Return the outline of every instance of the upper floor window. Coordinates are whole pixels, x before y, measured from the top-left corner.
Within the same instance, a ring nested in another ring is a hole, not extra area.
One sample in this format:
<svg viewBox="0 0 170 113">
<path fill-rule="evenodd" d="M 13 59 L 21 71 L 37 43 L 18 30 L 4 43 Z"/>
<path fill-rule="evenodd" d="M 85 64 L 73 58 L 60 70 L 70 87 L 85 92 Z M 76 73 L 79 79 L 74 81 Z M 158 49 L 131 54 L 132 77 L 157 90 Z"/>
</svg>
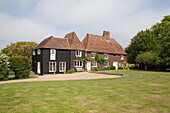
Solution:
<svg viewBox="0 0 170 113">
<path fill-rule="evenodd" d="M 76 51 L 75 53 L 76 57 L 82 57 L 82 51 Z"/>
<path fill-rule="evenodd" d="M 108 59 L 109 58 L 109 54 L 104 54 L 104 59 Z"/>
<path fill-rule="evenodd" d="M 41 54 L 41 50 L 39 49 L 37 49 L 37 53 L 38 55 Z"/>
<path fill-rule="evenodd" d="M 77 60 L 74 61 L 74 66 L 77 67 L 83 67 L 83 61 Z"/>
<path fill-rule="evenodd" d="M 104 67 L 108 67 L 109 66 L 109 62 L 107 60 L 104 64 Z"/>
<path fill-rule="evenodd" d="M 55 49 L 51 49 L 50 52 L 50 60 L 56 60 L 56 50 Z"/>
<path fill-rule="evenodd" d="M 92 52 L 91 54 L 91 58 L 95 58 L 96 53 Z"/>
<path fill-rule="evenodd" d="M 36 54 L 34 50 L 33 53 L 34 56 Z"/>
<path fill-rule="evenodd" d="M 120 60 L 124 60 L 124 55 L 120 55 Z"/>
<path fill-rule="evenodd" d="M 97 62 L 96 61 L 92 61 L 92 67 L 97 67 Z"/>
</svg>

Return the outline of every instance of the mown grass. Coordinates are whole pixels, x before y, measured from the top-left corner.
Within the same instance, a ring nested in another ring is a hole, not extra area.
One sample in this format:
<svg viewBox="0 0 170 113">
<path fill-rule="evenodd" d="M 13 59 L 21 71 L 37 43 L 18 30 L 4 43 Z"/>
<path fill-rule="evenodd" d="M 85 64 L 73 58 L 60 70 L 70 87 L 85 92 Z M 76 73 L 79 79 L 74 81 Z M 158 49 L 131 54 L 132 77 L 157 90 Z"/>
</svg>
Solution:
<svg viewBox="0 0 170 113">
<path fill-rule="evenodd" d="M 107 73 L 125 74 L 126 76 L 119 78 L 108 79 L 90 80 L 84 80 L 62 81 L 56 81 L 34 82 L 13 83 L 7 84 L 0 84 L 0 113 L 138 113 L 170 113 L 170 73 L 168 72 L 135 71 L 129 70 L 121 70 L 119 71 L 107 71 Z"/>
</svg>

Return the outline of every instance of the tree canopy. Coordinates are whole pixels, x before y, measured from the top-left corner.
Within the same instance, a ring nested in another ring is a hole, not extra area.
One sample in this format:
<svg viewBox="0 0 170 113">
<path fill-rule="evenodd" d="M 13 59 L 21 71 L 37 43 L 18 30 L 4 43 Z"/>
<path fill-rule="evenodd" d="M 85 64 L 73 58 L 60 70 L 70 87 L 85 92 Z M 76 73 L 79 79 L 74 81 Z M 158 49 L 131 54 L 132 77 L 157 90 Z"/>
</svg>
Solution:
<svg viewBox="0 0 170 113">
<path fill-rule="evenodd" d="M 29 58 L 31 58 L 32 54 L 32 50 L 34 49 L 37 44 L 36 42 L 28 42 L 22 41 L 20 42 L 12 43 L 9 45 L 7 45 L 7 47 L 1 50 L 1 52 L 11 57 L 14 56 L 25 56 Z"/>
<path fill-rule="evenodd" d="M 156 60 L 157 65 L 162 65 L 158 67 L 163 67 L 169 65 L 170 63 L 170 15 L 167 15 L 159 22 L 154 25 L 149 29 L 143 30 L 138 32 L 137 35 L 132 38 L 131 41 L 130 45 L 125 49 L 129 56 L 128 57 L 128 62 L 131 63 L 136 63 L 136 60 L 135 60 L 138 55 L 147 52 L 151 52 L 155 54 L 157 58 L 157 62 Z"/>
</svg>

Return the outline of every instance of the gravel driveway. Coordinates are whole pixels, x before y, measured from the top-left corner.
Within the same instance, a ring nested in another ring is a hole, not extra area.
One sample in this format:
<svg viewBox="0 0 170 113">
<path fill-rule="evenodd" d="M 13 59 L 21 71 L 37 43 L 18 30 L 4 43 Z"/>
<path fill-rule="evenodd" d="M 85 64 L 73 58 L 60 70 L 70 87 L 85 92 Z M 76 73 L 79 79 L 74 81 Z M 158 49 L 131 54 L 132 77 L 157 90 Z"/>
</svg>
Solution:
<svg viewBox="0 0 170 113">
<path fill-rule="evenodd" d="M 38 81 L 54 81 L 69 80 L 76 80 L 91 79 L 101 79 L 108 78 L 112 78 L 123 77 L 119 75 L 115 75 L 101 74 L 94 73 L 84 72 L 77 72 L 73 74 L 61 74 L 51 75 L 53 74 L 48 75 L 38 76 L 38 78 L 23 79 L 17 80 L 1 81 L 0 80 L 0 84 L 7 83 L 21 82 L 25 82 Z"/>
</svg>

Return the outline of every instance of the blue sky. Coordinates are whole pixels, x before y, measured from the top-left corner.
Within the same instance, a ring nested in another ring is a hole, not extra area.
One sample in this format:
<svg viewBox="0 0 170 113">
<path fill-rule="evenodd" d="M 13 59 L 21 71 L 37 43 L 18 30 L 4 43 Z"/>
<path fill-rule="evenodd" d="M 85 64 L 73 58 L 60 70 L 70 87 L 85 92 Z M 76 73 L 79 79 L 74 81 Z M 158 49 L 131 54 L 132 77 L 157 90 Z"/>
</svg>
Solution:
<svg viewBox="0 0 170 113">
<path fill-rule="evenodd" d="M 12 42 L 23 41 L 34 41 L 38 43 L 44 39 L 50 36 L 61 37 L 70 32 L 75 31 L 80 39 L 81 40 L 85 37 L 87 33 L 102 35 L 103 30 L 109 30 L 112 38 L 113 38 L 125 48 L 129 45 L 130 40 L 138 31 L 143 30 L 150 27 L 161 20 L 165 16 L 170 14 L 170 0 L 0 0 L 0 49 L 4 48 Z"/>
</svg>

